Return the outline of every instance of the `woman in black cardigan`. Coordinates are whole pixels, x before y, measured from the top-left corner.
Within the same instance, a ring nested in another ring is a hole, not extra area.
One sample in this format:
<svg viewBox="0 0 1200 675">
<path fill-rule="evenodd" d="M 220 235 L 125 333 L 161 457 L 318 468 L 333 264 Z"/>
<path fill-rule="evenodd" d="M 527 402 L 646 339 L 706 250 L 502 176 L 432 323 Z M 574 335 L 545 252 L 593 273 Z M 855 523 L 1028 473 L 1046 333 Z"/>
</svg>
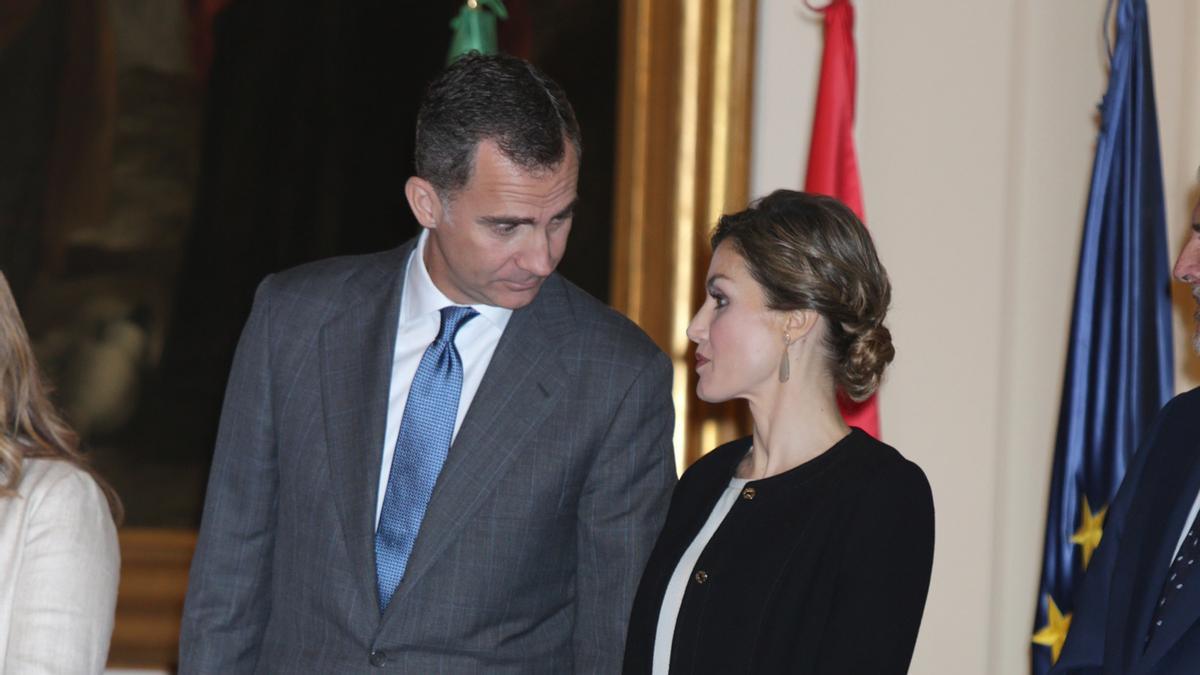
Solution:
<svg viewBox="0 0 1200 675">
<path fill-rule="evenodd" d="M 931 491 L 922 470 L 894 449 L 845 424 L 837 407 L 838 392 L 859 401 L 873 394 L 894 351 L 884 321 L 891 287 L 865 228 L 846 206 L 830 198 L 780 189 L 740 213 L 722 217 L 712 237 L 713 256 L 707 280 L 708 297 L 689 327 L 688 337 L 696 343 L 697 395 L 706 402 L 746 399 L 754 422 L 754 435 L 721 446 L 691 465 L 676 488 L 663 530 L 650 557 L 634 603 L 625 655 L 626 673 L 788 673 L 871 674 L 904 673 L 908 668 L 925 602 L 932 563 L 934 518 Z"/>
</svg>

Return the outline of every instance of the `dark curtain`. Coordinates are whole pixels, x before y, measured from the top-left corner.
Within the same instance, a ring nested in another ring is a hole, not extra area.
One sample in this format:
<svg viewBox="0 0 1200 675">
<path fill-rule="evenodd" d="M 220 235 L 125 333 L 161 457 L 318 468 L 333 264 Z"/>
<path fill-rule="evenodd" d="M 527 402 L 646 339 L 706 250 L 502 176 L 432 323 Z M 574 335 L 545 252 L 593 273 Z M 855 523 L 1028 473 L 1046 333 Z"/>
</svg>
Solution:
<svg viewBox="0 0 1200 675">
<path fill-rule="evenodd" d="M 403 185 L 410 172 L 413 122 L 421 91 L 442 65 L 445 38 L 437 28 L 448 24 L 455 6 L 453 2 L 401 3 L 388 0 L 300 3 L 287 0 L 235 0 L 214 19 L 214 49 L 207 95 L 201 174 L 196 196 L 195 219 L 185 257 L 159 384 L 163 390 L 160 405 L 175 406 L 183 399 L 193 403 L 184 421 L 196 442 L 178 450 L 205 458 L 211 451 L 224 384 L 237 338 L 259 280 L 270 273 L 322 257 L 380 250 L 394 246 L 418 231 L 403 198 Z"/>
<path fill-rule="evenodd" d="M 68 0 L 45 0 L 41 2 L 14 3 L 1 17 L 6 23 L 0 26 L 0 182 L 0 270 L 7 276 L 16 298 L 22 304 L 34 279 L 38 256 L 34 254 L 41 246 L 40 227 L 44 205 L 48 163 L 54 135 L 54 123 L 64 58 L 69 4 Z"/>
</svg>

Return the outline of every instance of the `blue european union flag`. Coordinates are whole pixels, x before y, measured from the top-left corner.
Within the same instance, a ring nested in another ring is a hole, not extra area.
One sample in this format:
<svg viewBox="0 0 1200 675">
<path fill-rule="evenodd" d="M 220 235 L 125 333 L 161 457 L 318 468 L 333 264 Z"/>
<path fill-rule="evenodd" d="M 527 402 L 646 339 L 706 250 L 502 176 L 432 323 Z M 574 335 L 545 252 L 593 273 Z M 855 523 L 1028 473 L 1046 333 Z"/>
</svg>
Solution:
<svg viewBox="0 0 1200 675">
<path fill-rule="evenodd" d="M 1114 496 L 1131 457 L 1158 410 L 1168 401 L 1174 388 L 1165 209 L 1146 0 L 1119 0 L 1108 88 L 1101 104 L 1102 121 L 1094 162 L 1078 270 L 1045 533 L 1044 556 L 1033 635 L 1032 673 L 1042 675 L 1049 670 L 1065 639 L 1076 590 L 1101 534 L 1107 506 Z"/>
</svg>

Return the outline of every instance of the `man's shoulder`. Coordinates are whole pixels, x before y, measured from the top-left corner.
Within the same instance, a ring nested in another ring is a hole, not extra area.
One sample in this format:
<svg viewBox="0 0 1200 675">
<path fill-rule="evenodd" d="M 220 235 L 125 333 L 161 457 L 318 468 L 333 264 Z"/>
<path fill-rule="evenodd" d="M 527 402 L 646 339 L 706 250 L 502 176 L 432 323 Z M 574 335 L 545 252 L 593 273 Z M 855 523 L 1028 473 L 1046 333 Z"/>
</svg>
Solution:
<svg viewBox="0 0 1200 675">
<path fill-rule="evenodd" d="M 614 346 L 624 353 L 639 356 L 648 359 L 663 352 L 635 322 L 556 273 L 546 283 L 554 285 L 548 290 L 560 294 L 565 300 L 577 329 L 585 343 L 595 345 L 601 344 Z"/>
<path fill-rule="evenodd" d="M 1169 401 L 1162 411 L 1162 424 L 1165 429 L 1173 429 L 1180 426 L 1193 428 L 1200 434 L 1200 386 L 1191 390 L 1179 394 Z"/>
<path fill-rule="evenodd" d="M 1171 403 L 1190 410 L 1200 406 L 1200 386 L 1179 394 L 1172 399 Z"/>
<path fill-rule="evenodd" d="M 1137 462 L 1145 468 L 1140 482 L 1158 480 L 1147 476 L 1158 476 L 1165 472 L 1174 472 L 1182 462 L 1190 465 L 1194 460 L 1194 447 L 1200 436 L 1200 387 L 1177 395 L 1171 399 L 1158 414 L 1151 428 L 1136 454 Z"/>
<path fill-rule="evenodd" d="M 359 290 L 370 290 L 392 282 L 396 277 L 410 247 L 406 245 L 377 253 L 332 257 L 306 263 L 272 274 L 264 283 L 272 292 L 316 300 Z"/>
</svg>

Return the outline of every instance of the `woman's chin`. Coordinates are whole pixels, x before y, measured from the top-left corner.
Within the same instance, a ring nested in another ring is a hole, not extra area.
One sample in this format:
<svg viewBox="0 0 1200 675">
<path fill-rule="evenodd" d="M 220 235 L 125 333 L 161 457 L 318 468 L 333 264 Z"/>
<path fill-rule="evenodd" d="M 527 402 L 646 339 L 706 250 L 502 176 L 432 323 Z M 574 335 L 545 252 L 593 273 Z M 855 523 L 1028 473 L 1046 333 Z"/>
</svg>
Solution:
<svg viewBox="0 0 1200 675">
<path fill-rule="evenodd" d="M 696 396 L 702 401 L 709 403 L 720 403 L 730 399 L 727 397 L 723 397 L 711 394 L 706 391 L 702 383 L 698 383 L 696 387 Z"/>
</svg>

